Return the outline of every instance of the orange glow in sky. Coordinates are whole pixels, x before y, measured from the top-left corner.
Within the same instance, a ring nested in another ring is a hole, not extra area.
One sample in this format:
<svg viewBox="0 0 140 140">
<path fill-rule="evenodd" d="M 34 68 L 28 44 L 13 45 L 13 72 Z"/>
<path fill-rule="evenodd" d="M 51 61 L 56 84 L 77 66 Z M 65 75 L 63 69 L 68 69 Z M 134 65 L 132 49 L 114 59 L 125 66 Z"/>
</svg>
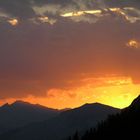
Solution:
<svg viewBox="0 0 140 140">
<path fill-rule="evenodd" d="M 83 104 L 87 103 L 91 103 L 98 102 L 109 105 L 114 107 L 121 108 L 127 107 L 132 101 L 133 99 L 139 95 L 140 91 L 140 85 L 135 85 L 130 77 L 103 77 L 105 78 L 99 77 L 101 78 L 88 78 L 81 80 L 82 84 L 78 87 L 69 89 L 50 89 L 47 93 L 46 97 L 37 97 L 29 96 L 26 98 L 21 99 L 23 100 L 32 103 L 37 103 L 46 106 L 54 108 L 62 109 L 63 108 L 72 108 L 80 106 Z M 8 99 L 6 101 L 11 103 L 12 102 L 16 100 L 14 99 Z M 2 101 L 1 104 L 3 103 Z"/>
</svg>

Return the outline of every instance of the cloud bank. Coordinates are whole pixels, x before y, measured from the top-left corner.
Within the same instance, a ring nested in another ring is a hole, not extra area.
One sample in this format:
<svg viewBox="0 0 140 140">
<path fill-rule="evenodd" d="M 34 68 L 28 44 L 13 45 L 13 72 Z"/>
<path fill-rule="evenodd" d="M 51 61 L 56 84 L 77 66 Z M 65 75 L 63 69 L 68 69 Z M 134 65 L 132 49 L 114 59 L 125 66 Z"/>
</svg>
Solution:
<svg viewBox="0 0 140 140">
<path fill-rule="evenodd" d="M 19 0 L 15 0 L 11 1 L 7 0 L 1 0 L 0 3 L 0 21 L 7 22 L 11 24 L 12 25 L 14 25 L 7 21 L 12 20 L 16 20 L 20 22 L 26 21 L 38 24 L 45 23 L 49 23 L 53 25 L 56 22 L 65 18 L 72 20 L 74 22 L 83 22 L 94 23 L 98 21 L 98 20 L 102 20 L 103 17 L 106 17 L 111 16 L 120 19 L 120 18 L 132 23 L 139 21 L 140 21 L 140 7 L 138 7 L 139 3 L 140 2 L 136 0 L 132 2 L 131 0 L 121 1 L 122 0 L 115 1 L 117 0 L 108 0 L 110 1 L 104 0 L 61 0 L 57 1 L 55 0 L 51 1 L 37 0 L 24 0 L 26 1 Z M 96 15 L 95 11 L 99 10 L 101 12 L 97 14 Z M 82 10 L 83 14 L 78 15 L 79 11 L 80 13 Z M 63 16 L 66 15 L 70 15 L 71 12 L 71 16 Z M 49 18 L 46 20 L 44 19 Z M 73 16 L 76 15 L 78 16 Z"/>
</svg>

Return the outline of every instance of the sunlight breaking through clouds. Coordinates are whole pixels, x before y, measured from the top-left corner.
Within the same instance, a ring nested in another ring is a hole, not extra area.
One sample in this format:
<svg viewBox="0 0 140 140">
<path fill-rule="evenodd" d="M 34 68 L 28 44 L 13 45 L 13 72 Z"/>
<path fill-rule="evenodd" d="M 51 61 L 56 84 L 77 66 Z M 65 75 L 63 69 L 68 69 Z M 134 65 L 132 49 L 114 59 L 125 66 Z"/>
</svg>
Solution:
<svg viewBox="0 0 140 140">
<path fill-rule="evenodd" d="M 56 19 L 52 19 L 46 16 L 42 17 L 38 17 L 38 20 L 42 23 L 48 23 L 52 25 L 55 23 L 56 23 L 57 20 Z"/>
<path fill-rule="evenodd" d="M 15 19 L 9 19 L 8 22 L 10 24 L 13 26 L 14 26 L 18 25 L 19 21 L 18 20 L 14 18 Z"/>
<path fill-rule="evenodd" d="M 42 23 L 48 23 L 52 25 L 58 21 L 64 18 L 65 20 L 65 18 L 69 19 L 74 22 L 82 22 L 95 23 L 104 17 L 112 16 L 118 19 L 122 19 L 130 23 L 134 23 L 140 21 L 140 9 L 132 7 L 127 7 L 121 8 L 117 7 L 98 9 L 89 9 L 89 10 L 85 8 L 78 10 L 73 7 L 68 7 L 64 8 L 59 5 L 55 5 L 51 4 L 53 5 L 45 5 L 38 7 L 40 6 L 33 6 L 32 8 L 36 15 L 37 16 L 31 17 L 33 18 L 23 19 L 29 21 L 31 21 L 30 22 L 39 24 Z M 17 19 L 12 16 L 10 16 L 7 14 L 3 12 L 0 12 L 0 21 L 4 21 L 9 23 L 13 26 L 15 26 L 19 23 Z"/>
<path fill-rule="evenodd" d="M 135 23 L 136 21 L 140 21 L 140 10 L 130 7 L 126 7 L 124 8 L 109 8 L 98 10 L 87 10 L 83 11 L 71 12 L 63 14 L 60 15 L 63 17 L 76 17 L 85 16 L 85 19 L 89 14 L 92 15 L 93 15 L 99 19 L 101 17 L 109 16 L 111 14 L 116 14 L 116 18 L 117 16 L 121 16 L 124 17 L 125 20 L 131 23 Z M 131 14 L 130 16 L 128 12 L 132 12 L 130 11 L 135 12 L 136 12 L 137 16 L 134 16 L 134 18 Z M 73 19 L 74 21 L 74 18 L 70 18 Z M 93 18 L 92 16 L 91 19 Z"/>
<path fill-rule="evenodd" d="M 126 45 L 128 46 L 128 47 L 137 49 L 140 48 L 140 42 L 135 39 L 131 39 L 131 41 L 130 39 Z"/>
</svg>

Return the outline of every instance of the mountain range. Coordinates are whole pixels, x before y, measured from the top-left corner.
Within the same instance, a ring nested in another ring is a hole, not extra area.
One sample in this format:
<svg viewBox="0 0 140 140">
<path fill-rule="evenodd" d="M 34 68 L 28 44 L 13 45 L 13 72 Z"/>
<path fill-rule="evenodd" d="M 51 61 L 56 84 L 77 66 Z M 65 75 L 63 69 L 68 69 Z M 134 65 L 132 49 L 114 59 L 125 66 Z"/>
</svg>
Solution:
<svg viewBox="0 0 140 140">
<path fill-rule="evenodd" d="M 46 116 L 42 114 L 38 114 L 38 117 L 43 117 L 33 123 L 28 123 L 28 125 L 25 125 L 21 127 L 18 127 L 10 131 L 3 133 L 0 137 L 1 140 L 51 140 L 60 140 L 64 139 L 68 136 L 73 134 L 76 131 L 84 132 L 87 128 L 94 127 L 98 124 L 97 123 L 106 119 L 108 115 L 113 114 L 120 112 L 120 110 L 116 108 L 98 103 L 95 103 L 91 104 L 86 104 L 77 108 L 64 111 L 60 112 L 57 110 L 48 109 L 42 108 L 46 111 L 50 110 L 50 114 Z M 29 109 L 30 117 L 29 117 L 31 120 L 37 115 L 32 113 L 32 109 L 36 110 L 36 108 L 40 109 L 40 105 L 35 105 L 30 111 Z M 2 108 L 8 108 L 8 110 L 11 110 L 16 103 L 16 108 L 20 108 L 18 107 L 23 105 L 17 103 L 17 102 L 9 106 L 8 104 L 3 106 Z M 18 118 L 19 122 L 28 117 L 24 117 L 29 113 L 25 113 L 19 113 L 20 117 L 16 116 Z M 14 120 L 14 114 L 7 115 Z M 29 105 L 30 107 L 30 104 L 26 103 L 24 103 L 28 106 Z M 18 111 L 22 111 L 21 107 Z M 0 117 L 2 113 L 1 111 L 0 115 Z M 43 119 L 42 120 L 42 121 L 39 120 Z"/>
<path fill-rule="evenodd" d="M 85 104 L 77 108 L 65 110 L 58 110 L 49 108 L 36 104 L 36 105 L 21 101 L 17 101 L 11 105 L 7 104 L 0 107 L 0 130 L 1 134 L 0 136 L 0 140 L 58 140 L 93 140 L 110 139 L 108 140 L 117 139 L 124 139 L 128 138 L 135 139 L 139 136 L 140 116 L 140 96 L 138 96 L 129 106 L 121 110 L 110 106 L 104 105 L 99 103 Z"/>
<path fill-rule="evenodd" d="M 82 135 L 79 133 L 78 132 L 73 135 L 72 138 L 70 136 L 69 140 L 100 140 L 105 139 L 109 140 L 120 139 L 135 139 L 133 140 L 139 139 L 139 135 L 140 117 L 140 96 L 138 96 L 131 104 L 129 107 L 122 109 L 120 113 L 114 115 L 110 115 L 107 120 L 104 121 L 99 123 L 96 129 L 92 127 Z"/>
<path fill-rule="evenodd" d="M 9 104 L 7 103 L 0 107 L 0 134 L 2 133 L 18 127 L 22 127 L 30 123 L 37 122 L 49 119 L 50 118 L 54 117 L 60 113 L 60 111 L 58 110 L 45 107 L 38 104 L 32 104 L 25 102 L 21 101 L 17 101 L 12 104 Z"/>
</svg>

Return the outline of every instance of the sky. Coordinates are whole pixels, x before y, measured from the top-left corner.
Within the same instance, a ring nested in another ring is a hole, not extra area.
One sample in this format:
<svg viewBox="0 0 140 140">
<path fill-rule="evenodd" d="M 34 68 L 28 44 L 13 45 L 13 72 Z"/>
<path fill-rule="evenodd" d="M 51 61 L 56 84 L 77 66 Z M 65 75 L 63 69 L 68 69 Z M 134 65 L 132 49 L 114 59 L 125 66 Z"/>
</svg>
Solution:
<svg viewBox="0 0 140 140">
<path fill-rule="evenodd" d="M 86 103 L 91 103 L 98 102 L 120 108 L 128 106 L 136 96 L 140 95 L 140 10 L 140 0 L 23 0 L 0 0 L 0 105 L 1 105 L 7 102 L 11 103 L 17 100 L 22 100 L 37 104 L 36 103 L 50 107 L 59 109 L 66 108 L 74 108 Z"/>
</svg>

